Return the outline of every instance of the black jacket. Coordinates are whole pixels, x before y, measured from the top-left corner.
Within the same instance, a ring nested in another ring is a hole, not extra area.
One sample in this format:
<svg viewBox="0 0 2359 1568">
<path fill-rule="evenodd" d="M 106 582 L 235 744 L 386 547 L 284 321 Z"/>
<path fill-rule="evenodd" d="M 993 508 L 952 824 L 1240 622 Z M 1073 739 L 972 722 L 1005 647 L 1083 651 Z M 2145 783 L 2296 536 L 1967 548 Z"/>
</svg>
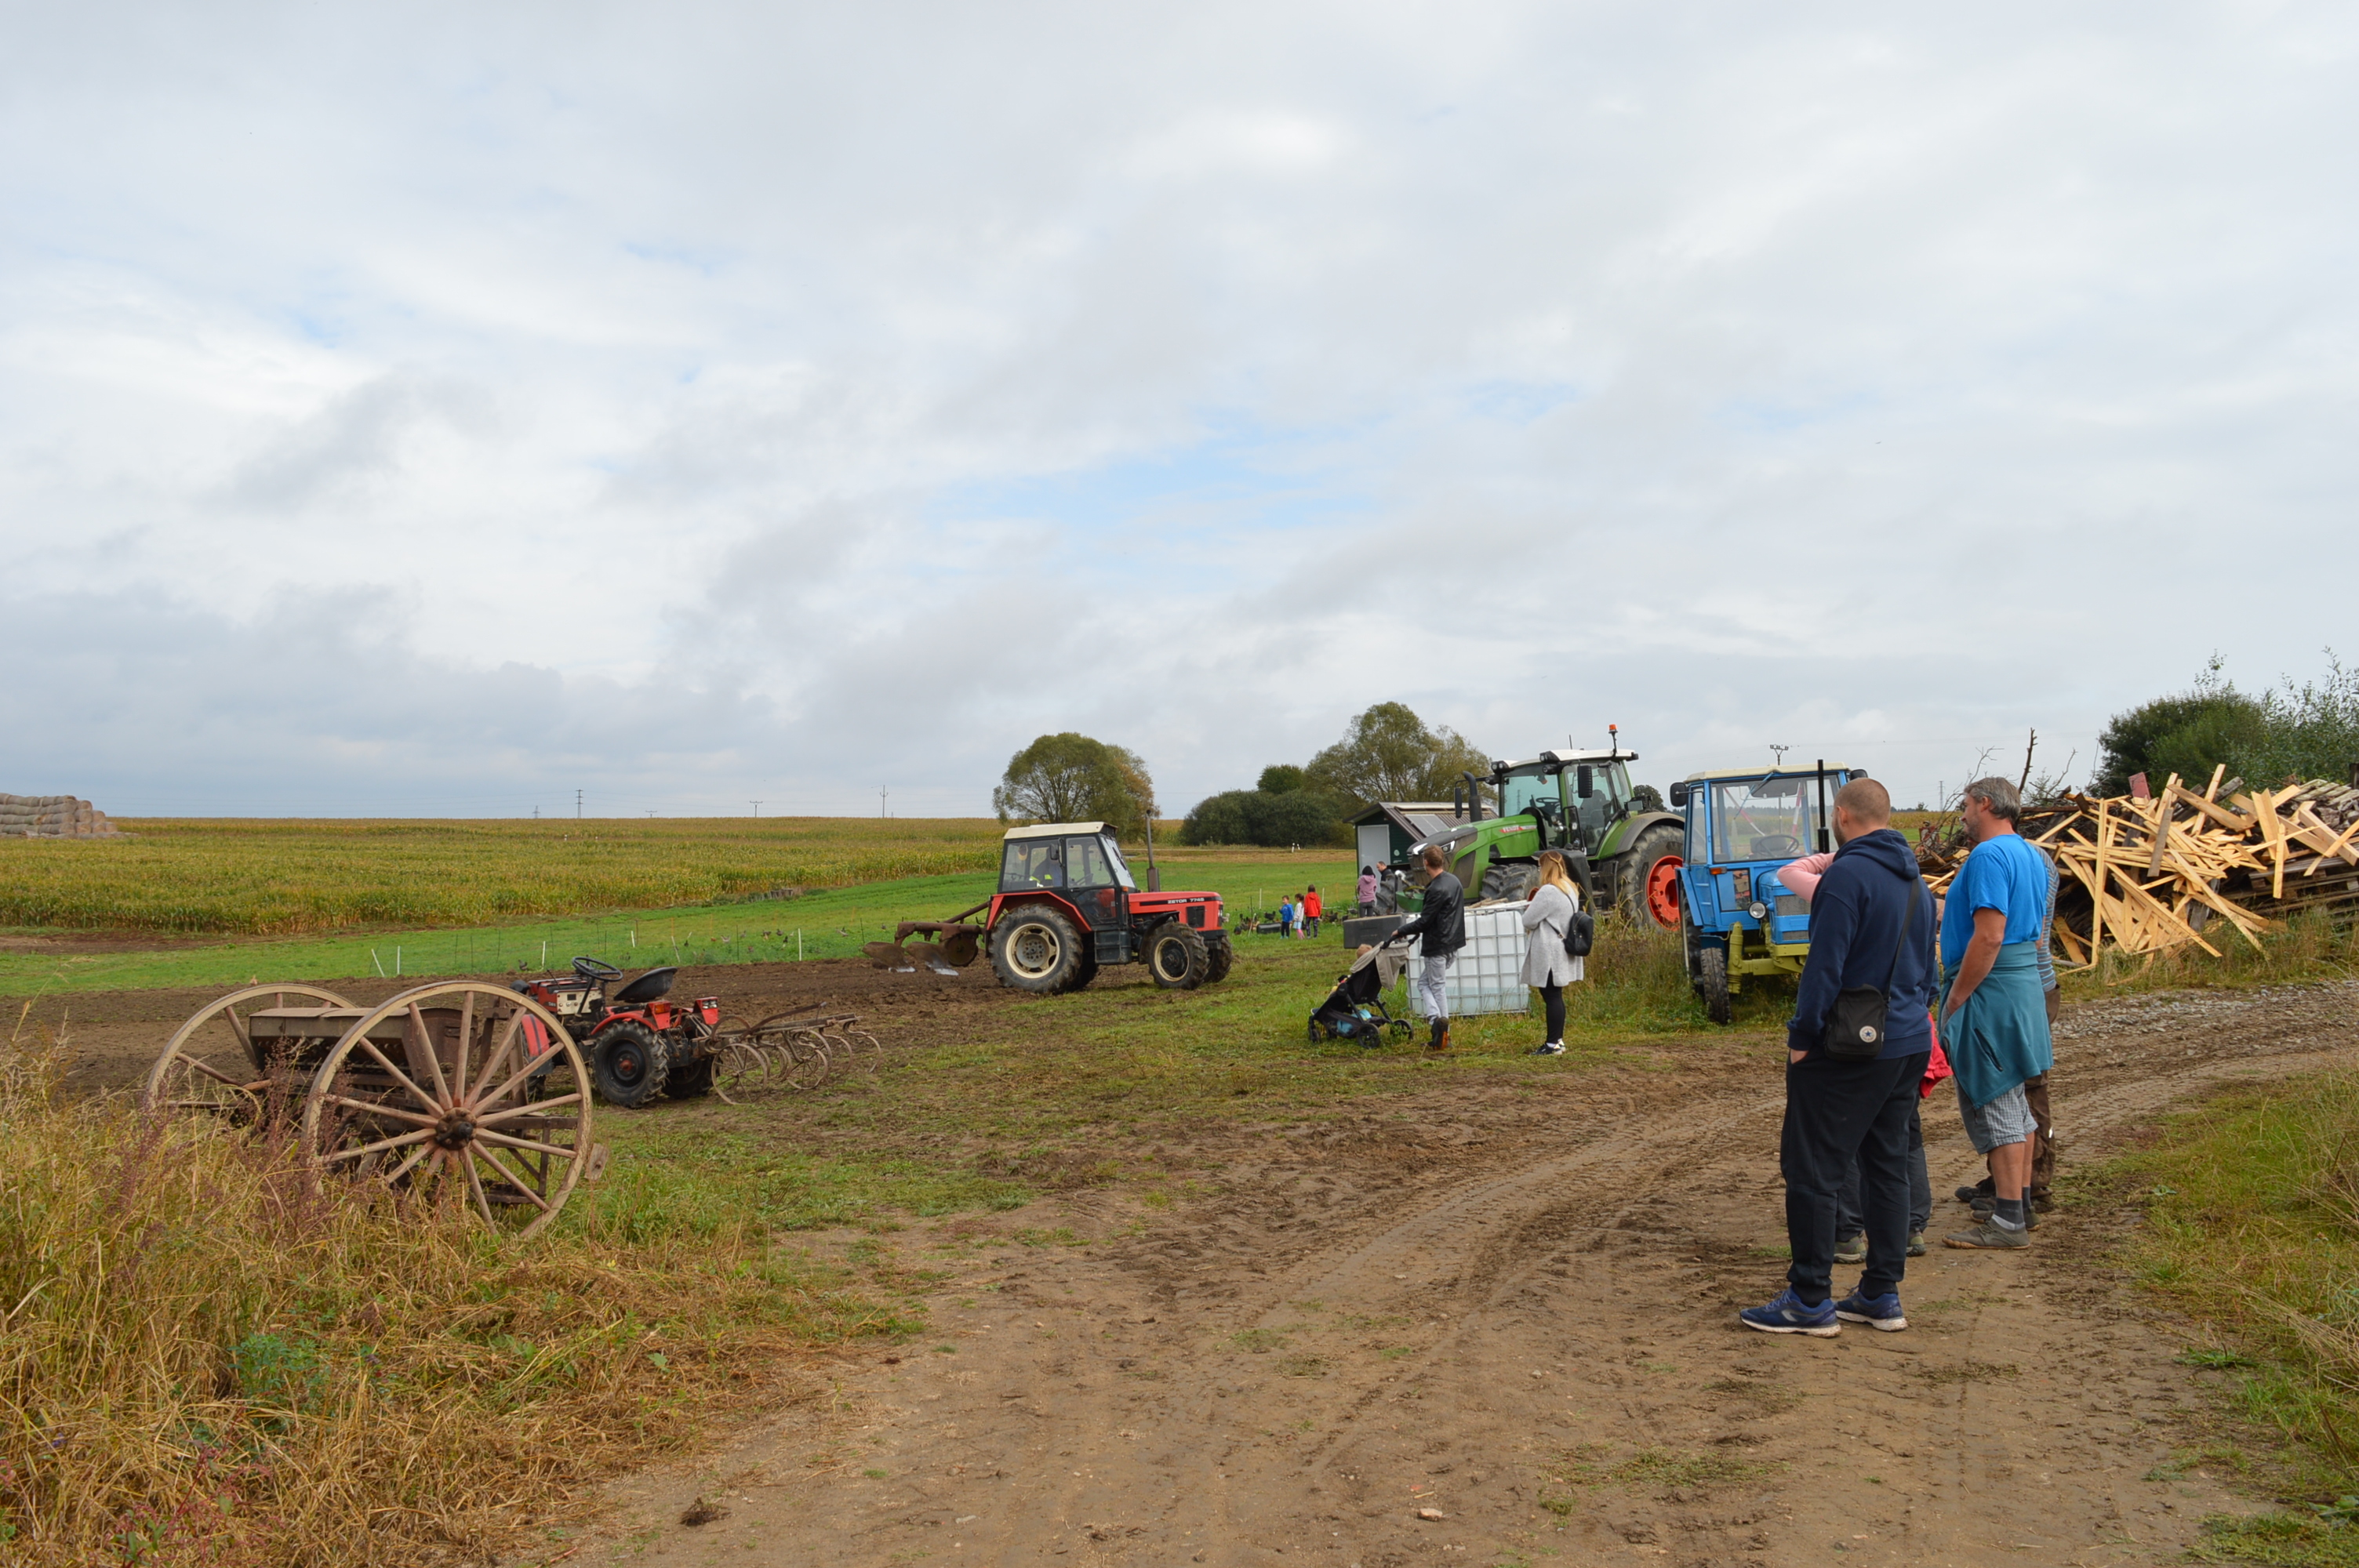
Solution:
<svg viewBox="0 0 2359 1568">
<path fill-rule="evenodd" d="M 1433 957 L 1454 953 L 1464 946 L 1463 886 L 1447 871 L 1437 872 L 1423 891 L 1422 913 L 1397 930 L 1393 936 L 1403 941 L 1413 935 L 1424 935 L 1423 953 Z"/>
<path fill-rule="evenodd" d="M 1930 1051 L 1930 1013 L 1938 980 L 1934 909 L 1906 839 L 1896 830 L 1884 827 L 1844 843 L 1824 873 L 1811 901 L 1810 949 L 1798 989 L 1796 1013 L 1789 1025 L 1788 1048 L 1817 1051 L 1822 1044 L 1828 1013 L 1841 990 L 1857 987 L 1885 988 L 1889 974 L 1885 1042 L 1878 1058 L 1891 1059 Z M 1916 906 L 1896 963 L 1896 946 L 1911 899 Z"/>
</svg>

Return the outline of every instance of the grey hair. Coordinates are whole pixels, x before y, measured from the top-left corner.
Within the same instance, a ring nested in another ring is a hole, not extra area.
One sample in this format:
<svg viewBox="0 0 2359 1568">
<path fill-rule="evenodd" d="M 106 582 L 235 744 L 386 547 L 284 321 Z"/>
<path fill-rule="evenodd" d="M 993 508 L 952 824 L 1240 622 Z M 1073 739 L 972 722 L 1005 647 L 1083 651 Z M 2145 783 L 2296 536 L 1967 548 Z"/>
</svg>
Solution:
<svg viewBox="0 0 2359 1568">
<path fill-rule="evenodd" d="M 2001 777 L 1994 776 L 1976 781 L 1964 786 L 1962 798 L 1980 799 L 1990 813 L 2013 824 L 2019 819 L 2021 806 L 2020 795 L 2016 784 Z"/>
</svg>

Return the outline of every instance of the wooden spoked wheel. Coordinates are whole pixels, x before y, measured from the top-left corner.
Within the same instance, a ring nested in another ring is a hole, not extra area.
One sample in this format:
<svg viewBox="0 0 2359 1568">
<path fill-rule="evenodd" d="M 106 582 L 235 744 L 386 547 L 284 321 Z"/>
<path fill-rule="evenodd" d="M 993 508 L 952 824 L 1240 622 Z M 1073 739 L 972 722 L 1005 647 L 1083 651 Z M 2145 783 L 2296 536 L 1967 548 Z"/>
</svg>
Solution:
<svg viewBox="0 0 2359 1568">
<path fill-rule="evenodd" d="M 271 1047 L 258 1048 L 246 1019 L 257 1010 L 293 1007 L 350 1008 L 353 1004 L 331 990 L 301 984 L 276 983 L 240 989 L 216 1000 L 185 1021 L 172 1035 L 143 1087 L 142 1108 L 210 1113 L 238 1120 L 254 1120 L 263 1114 L 276 1073 L 293 1065 L 272 1060 Z"/>
<path fill-rule="evenodd" d="M 462 1204 L 496 1234 L 519 1239 L 535 1235 L 553 1220 L 582 1179 L 594 1176 L 603 1152 L 592 1141 L 591 1075 L 579 1050 L 557 1016 L 539 1003 L 495 983 L 455 981 L 429 984 L 401 994 L 366 1012 L 341 1036 L 320 1066 L 303 1107 L 303 1149 L 321 1180 L 375 1184 L 403 1197 Z"/>
</svg>

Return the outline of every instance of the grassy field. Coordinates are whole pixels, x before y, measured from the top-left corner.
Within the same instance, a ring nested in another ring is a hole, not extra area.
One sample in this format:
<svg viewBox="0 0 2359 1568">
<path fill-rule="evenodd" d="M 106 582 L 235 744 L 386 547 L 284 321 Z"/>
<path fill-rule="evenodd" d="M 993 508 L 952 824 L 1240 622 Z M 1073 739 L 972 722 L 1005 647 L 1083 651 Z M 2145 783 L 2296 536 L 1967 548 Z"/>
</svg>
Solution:
<svg viewBox="0 0 2359 1568">
<path fill-rule="evenodd" d="M 1001 826 L 988 819 L 751 818 L 479 820 L 144 819 L 118 823 L 133 838 L 93 840 L 0 839 L 0 927 L 250 935 L 469 926 L 612 910 L 706 905 L 787 888 L 823 888 L 917 876 L 984 872 L 995 865 Z"/>
<path fill-rule="evenodd" d="M 2126 1257 L 2146 1284 L 2169 1296 L 2208 1336 L 2183 1359 L 2228 1372 L 2240 1414 L 2284 1440 L 2276 1475 L 2255 1477 L 2280 1495 L 2319 1499 L 2308 1511 L 2215 1521 L 2200 1560 L 2283 1563 L 2359 1564 L 2359 1073 L 2347 1068 L 2228 1096 L 2170 1121 L 2155 1145 L 2090 1175 L 2089 1186 L 2137 1201 L 2147 1220 Z M 2266 1457 L 2227 1444 L 2195 1457 L 2244 1471 Z"/>
<path fill-rule="evenodd" d="M 855 957 L 864 942 L 888 938 L 901 919 L 945 918 L 988 898 L 995 881 L 990 871 L 951 875 L 914 876 L 779 899 L 621 910 L 477 927 L 385 929 L 362 934 L 147 946 L 114 951 L 65 946 L 0 951 L 0 995 L 25 996 L 104 989 L 243 984 L 253 979 L 322 981 L 382 974 L 420 977 L 560 969 L 577 953 L 631 968 L 667 963 L 716 964 Z M 1276 850 L 1212 849 L 1158 856 L 1168 888 L 1208 888 L 1239 909 L 1273 908 L 1281 892 L 1315 881 L 1323 887 L 1347 886 L 1357 871 L 1348 861 Z"/>
</svg>

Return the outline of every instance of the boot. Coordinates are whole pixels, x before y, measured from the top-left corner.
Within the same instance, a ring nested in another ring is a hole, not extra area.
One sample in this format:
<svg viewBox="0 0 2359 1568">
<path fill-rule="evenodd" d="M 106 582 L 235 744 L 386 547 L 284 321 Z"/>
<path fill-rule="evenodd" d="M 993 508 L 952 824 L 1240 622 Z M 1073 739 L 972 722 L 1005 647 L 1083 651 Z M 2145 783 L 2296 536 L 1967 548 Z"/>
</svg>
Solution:
<svg viewBox="0 0 2359 1568">
<path fill-rule="evenodd" d="M 1447 1020 L 1439 1018 L 1430 1021 L 1430 1030 L 1427 1050 L 1434 1052 L 1450 1050 L 1450 1033 Z"/>
</svg>

